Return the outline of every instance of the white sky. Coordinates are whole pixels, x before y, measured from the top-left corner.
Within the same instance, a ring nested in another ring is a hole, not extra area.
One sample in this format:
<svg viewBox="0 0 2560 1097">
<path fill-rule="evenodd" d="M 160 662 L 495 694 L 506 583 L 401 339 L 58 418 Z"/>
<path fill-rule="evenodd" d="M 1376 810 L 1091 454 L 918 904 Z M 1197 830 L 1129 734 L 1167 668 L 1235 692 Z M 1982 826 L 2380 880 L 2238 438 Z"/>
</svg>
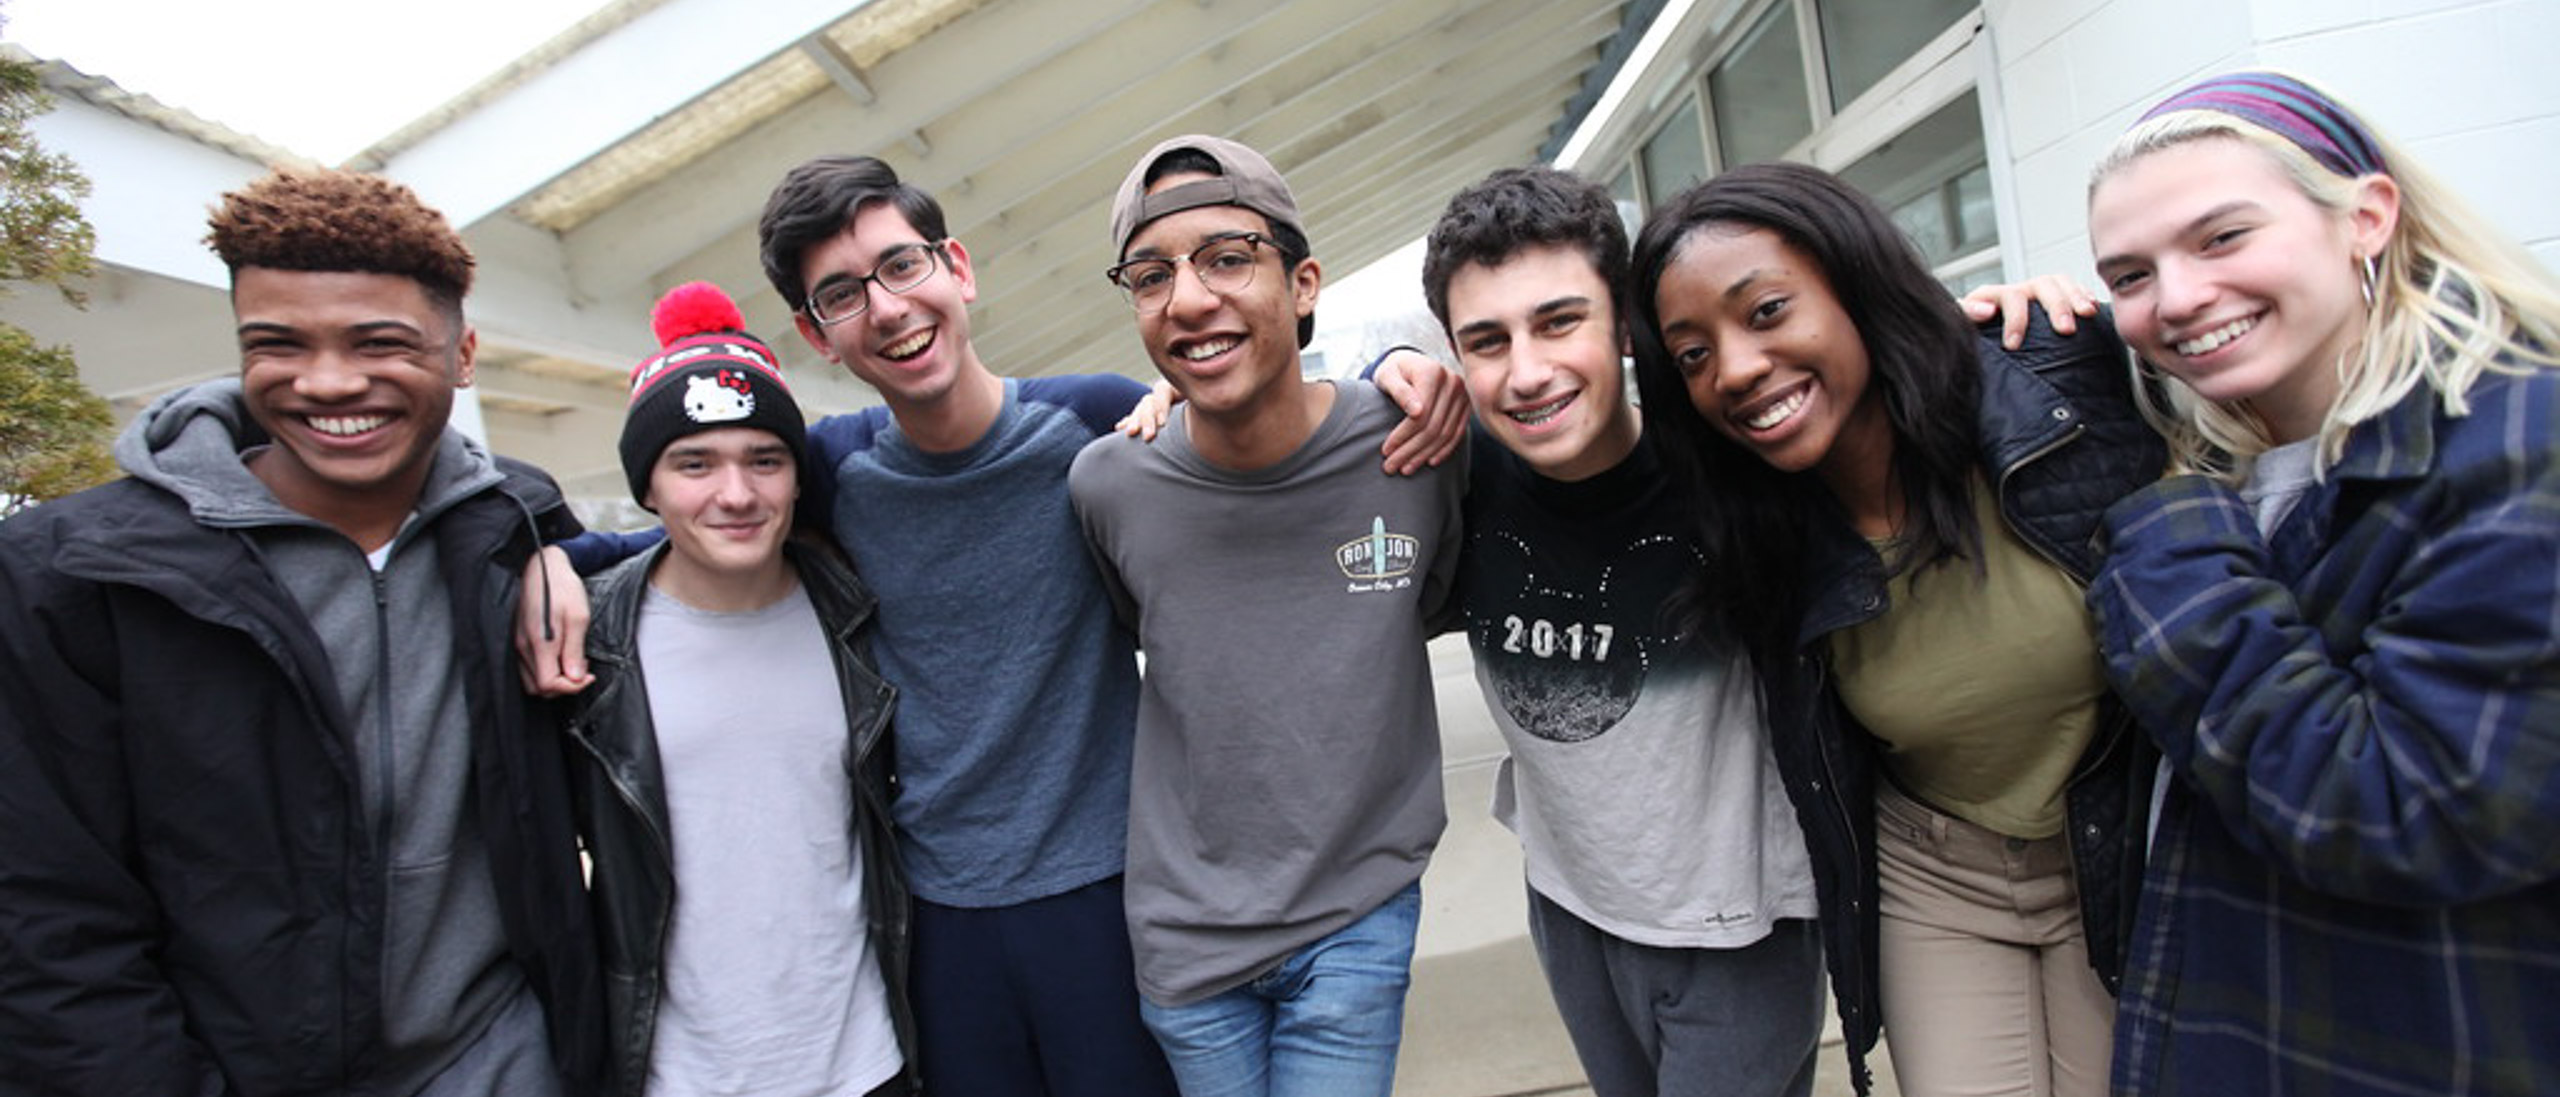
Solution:
<svg viewBox="0 0 2560 1097">
<path fill-rule="evenodd" d="M 322 161 L 339 162 L 445 102 L 602 6 L 605 0 L 439 0 L 431 6 L 363 0 L 0 0 L 0 38 L 213 121 Z"/>
</svg>

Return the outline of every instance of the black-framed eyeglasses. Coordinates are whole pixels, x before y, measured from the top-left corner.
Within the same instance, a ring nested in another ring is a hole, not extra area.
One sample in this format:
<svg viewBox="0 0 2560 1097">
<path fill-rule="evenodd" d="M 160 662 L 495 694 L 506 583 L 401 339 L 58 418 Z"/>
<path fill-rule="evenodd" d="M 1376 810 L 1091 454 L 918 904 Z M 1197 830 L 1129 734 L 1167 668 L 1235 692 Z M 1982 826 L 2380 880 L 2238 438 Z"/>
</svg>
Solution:
<svg viewBox="0 0 2560 1097">
<path fill-rule="evenodd" d="M 828 326 L 852 319 L 866 311 L 870 302 L 869 285 L 874 283 L 891 294 L 903 294 L 919 285 L 931 276 L 942 253 L 942 241 L 910 243 L 888 250 L 871 274 L 828 280 L 812 290 L 805 304 L 806 310 L 819 325 Z"/>
<path fill-rule="evenodd" d="M 1206 289 L 1223 296 L 1249 287 L 1258 264 L 1257 246 L 1280 247 L 1277 243 L 1258 233 L 1239 232 L 1214 235 L 1186 256 L 1137 258 L 1119 263 L 1105 271 L 1106 278 L 1119 287 L 1137 310 L 1143 313 L 1162 312 L 1172 296 L 1178 263 L 1187 262 Z"/>
</svg>

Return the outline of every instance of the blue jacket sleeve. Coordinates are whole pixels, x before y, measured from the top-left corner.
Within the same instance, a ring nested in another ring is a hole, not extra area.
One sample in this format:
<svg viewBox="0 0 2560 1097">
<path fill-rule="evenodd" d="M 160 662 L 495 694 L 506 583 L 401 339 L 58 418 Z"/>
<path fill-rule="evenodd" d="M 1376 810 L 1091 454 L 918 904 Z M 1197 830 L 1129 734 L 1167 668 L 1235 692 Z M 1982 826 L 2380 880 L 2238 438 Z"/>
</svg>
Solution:
<svg viewBox="0 0 2560 1097">
<path fill-rule="evenodd" d="M 1132 410 L 1151 391 L 1147 385 L 1117 374 L 1074 374 L 1025 379 L 1019 382 L 1020 398 L 1027 401 L 1052 403 L 1072 411 L 1092 435 L 1097 438 L 1113 433 L 1115 424 Z"/>
<path fill-rule="evenodd" d="M 1356 376 L 1360 380 L 1374 383 L 1376 374 L 1388 359 L 1400 351 L 1428 357 L 1428 353 L 1417 347 L 1407 344 L 1397 344 L 1382 350 L 1360 370 Z"/>
<path fill-rule="evenodd" d="M 557 543 L 567 554 L 577 573 L 582 576 L 595 576 L 622 561 L 650 550 L 666 538 L 662 527 L 630 532 L 589 531 L 570 539 Z"/>
<path fill-rule="evenodd" d="M 2106 514 L 2109 553 L 2088 593 L 2109 675 L 2183 780 L 2247 848 L 2314 889 L 2384 905 L 2441 905 L 2488 899 L 2560 879 L 2560 566 L 2550 461 L 2533 474 L 2478 477 L 2470 488 L 2437 480 L 2370 507 L 2358 521 L 2386 523 L 2376 535 L 2407 551 L 2364 554 L 2333 544 L 2317 612 L 2278 573 L 2246 505 L 2229 488 L 2197 476 L 2166 479 L 2123 499 Z M 2371 613 L 2337 611 L 2341 586 Z"/>
</svg>

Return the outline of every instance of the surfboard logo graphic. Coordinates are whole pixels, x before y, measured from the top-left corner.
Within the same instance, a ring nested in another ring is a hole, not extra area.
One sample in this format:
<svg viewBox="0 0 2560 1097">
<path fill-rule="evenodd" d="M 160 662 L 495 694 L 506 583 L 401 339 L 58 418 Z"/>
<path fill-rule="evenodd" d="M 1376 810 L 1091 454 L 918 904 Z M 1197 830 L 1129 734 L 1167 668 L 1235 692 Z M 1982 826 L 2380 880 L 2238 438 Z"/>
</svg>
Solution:
<svg viewBox="0 0 2560 1097">
<path fill-rule="evenodd" d="M 1337 563 L 1345 576 L 1356 581 L 1374 581 L 1406 575 L 1413 570 L 1419 557 L 1419 542 L 1411 536 L 1389 533 L 1382 517 L 1375 517 L 1367 535 L 1343 544 L 1336 549 Z"/>
</svg>

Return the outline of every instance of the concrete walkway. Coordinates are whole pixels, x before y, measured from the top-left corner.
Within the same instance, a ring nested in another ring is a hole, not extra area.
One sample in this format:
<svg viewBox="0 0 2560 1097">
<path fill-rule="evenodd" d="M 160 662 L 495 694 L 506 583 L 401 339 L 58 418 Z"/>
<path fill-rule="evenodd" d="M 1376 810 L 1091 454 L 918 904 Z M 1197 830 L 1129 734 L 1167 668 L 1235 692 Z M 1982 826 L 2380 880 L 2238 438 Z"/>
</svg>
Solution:
<svg viewBox="0 0 2560 1097">
<path fill-rule="evenodd" d="M 1526 901 L 1517 840 L 1488 814 L 1494 772 L 1505 751 L 1478 689 L 1463 636 L 1446 636 L 1432 643 L 1432 655 L 1442 731 L 1449 827 L 1423 883 L 1423 915 L 1395 1092 L 1398 1097 L 1561 1097 L 1590 1094 L 1541 975 L 1526 933 Z M 1834 1017 L 1817 1063 L 1817 1097 L 1847 1097 L 1851 1093 Z M 1878 1097 L 1898 1097 L 1882 1047 L 1871 1059 Z"/>
</svg>

